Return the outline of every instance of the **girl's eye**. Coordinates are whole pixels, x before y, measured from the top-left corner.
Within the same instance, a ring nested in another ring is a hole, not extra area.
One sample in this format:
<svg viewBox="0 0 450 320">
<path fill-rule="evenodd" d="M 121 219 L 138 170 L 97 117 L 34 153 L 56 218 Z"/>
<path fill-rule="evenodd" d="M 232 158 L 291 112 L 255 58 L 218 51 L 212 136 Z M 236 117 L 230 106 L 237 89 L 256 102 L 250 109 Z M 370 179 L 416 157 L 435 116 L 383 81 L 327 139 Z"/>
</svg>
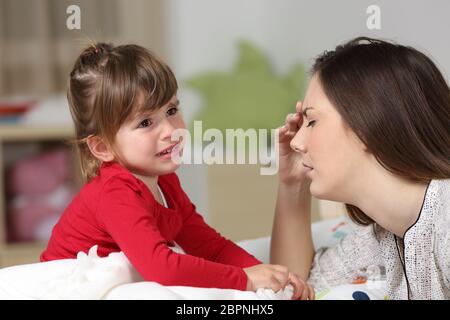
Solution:
<svg viewBox="0 0 450 320">
<path fill-rule="evenodd" d="M 307 127 L 313 126 L 312 127 L 315 125 L 316 120 L 312 120 L 308 122 Z"/>
<path fill-rule="evenodd" d="M 150 119 L 146 119 L 144 120 L 139 124 L 139 128 L 142 128 L 149 127 L 152 123 Z"/>
<path fill-rule="evenodd" d="M 167 113 L 169 116 L 174 115 L 178 112 L 178 108 L 174 107 L 170 108 L 167 112 Z"/>
</svg>

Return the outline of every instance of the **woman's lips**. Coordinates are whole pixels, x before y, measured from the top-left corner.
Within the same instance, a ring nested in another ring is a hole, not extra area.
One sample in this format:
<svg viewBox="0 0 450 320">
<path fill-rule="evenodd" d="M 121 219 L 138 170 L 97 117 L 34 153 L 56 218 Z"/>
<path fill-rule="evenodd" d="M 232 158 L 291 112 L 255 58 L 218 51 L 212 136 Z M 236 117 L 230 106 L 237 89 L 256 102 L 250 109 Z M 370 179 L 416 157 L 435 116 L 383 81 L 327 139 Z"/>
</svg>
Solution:
<svg viewBox="0 0 450 320">
<path fill-rule="evenodd" d="M 303 163 L 303 165 L 305 169 L 305 173 L 311 180 L 312 178 L 312 173 L 314 172 L 314 168 Z"/>
<path fill-rule="evenodd" d="M 307 169 L 313 170 L 313 167 L 307 165 L 303 163 L 302 163 L 304 167 L 309 168 Z"/>
</svg>

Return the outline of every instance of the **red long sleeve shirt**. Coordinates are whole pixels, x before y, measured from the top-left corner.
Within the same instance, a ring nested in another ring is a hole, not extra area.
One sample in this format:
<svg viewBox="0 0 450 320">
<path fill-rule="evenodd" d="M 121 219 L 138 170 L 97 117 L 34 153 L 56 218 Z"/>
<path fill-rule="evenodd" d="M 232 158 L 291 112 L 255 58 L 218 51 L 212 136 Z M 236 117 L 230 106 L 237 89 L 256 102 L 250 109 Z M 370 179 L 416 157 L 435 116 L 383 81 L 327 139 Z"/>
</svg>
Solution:
<svg viewBox="0 0 450 320">
<path fill-rule="evenodd" d="M 127 169 L 115 163 L 103 164 L 98 175 L 84 186 L 66 209 L 53 229 L 47 248 L 41 255 L 41 261 L 70 258 L 75 258 L 79 251 L 87 252 L 92 246 L 98 245 L 98 256 L 106 256 L 112 252 L 123 251 L 132 264 L 146 281 L 153 281 L 166 285 L 173 285 L 246 290 L 247 278 L 243 268 L 262 263 L 254 257 L 232 242 L 226 239 L 205 223 L 203 219 L 182 189 L 177 175 L 173 173 L 159 177 L 158 182 L 170 208 L 166 208 L 157 202 L 145 184 L 130 173 Z M 177 254 L 169 248 L 176 242 L 187 254 Z"/>
</svg>

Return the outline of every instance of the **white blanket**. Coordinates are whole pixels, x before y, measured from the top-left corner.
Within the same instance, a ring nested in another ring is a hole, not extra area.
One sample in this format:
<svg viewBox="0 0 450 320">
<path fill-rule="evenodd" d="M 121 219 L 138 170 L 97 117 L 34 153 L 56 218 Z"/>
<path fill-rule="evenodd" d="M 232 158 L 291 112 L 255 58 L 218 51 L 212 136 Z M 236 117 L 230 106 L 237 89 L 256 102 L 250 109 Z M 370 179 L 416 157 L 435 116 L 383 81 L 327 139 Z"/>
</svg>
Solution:
<svg viewBox="0 0 450 320">
<path fill-rule="evenodd" d="M 283 299 L 291 299 L 294 289 L 290 285 L 276 293 L 268 289 L 261 289 L 256 292 L 243 291 L 227 289 L 201 288 L 177 286 L 164 286 L 157 283 L 144 281 L 132 266 L 123 253 L 112 253 L 108 257 L 100 258 L 97 254 L 97 246 L 93 246 L 87 255 L 81 251 L 75 259 L 68 259 L 16 266 L 0 269 L 0 299 L 133 299 L 171 299 L 219 300 Z M 369 299 L 386 299 L 384 282 L 357 285 L 351 284 L 316 293 L 316 299 L 354 299 L 358 296 L 364 298 L 365 293 Z M 351 231 L 351 225 L 345 217 L 313 223 L 312 229 L 315 248 L 334 245 L 346 234 Z M 257 238 L 237 243 L 264 263 L 269 263 L 269 255 L 270 237 Z M 183 253 L 182 248 L 176 247 L 172 249 L 179 253 Z"/>
<path fill-rule="evenodd" d="M 191 299 L 198 300 L 214 299 L 229 300 L 240 299 L 244 300 L 257 299 L 291 299 L 293 290 L 291 285 L 276 293 L 268 289 L 261 289 L 255 292 L 226 289 L 202 288 L 175 286 L 164 286 L 157 283 L 144 281 L 123 253 L 112 253 L 107 257 L 98 257 L 96 245 L 90 249 L 88 254 L 80 252 L 75 259 L 68 259 L 8 267 L 0 270 L 0 299 Z"/>
</svg>

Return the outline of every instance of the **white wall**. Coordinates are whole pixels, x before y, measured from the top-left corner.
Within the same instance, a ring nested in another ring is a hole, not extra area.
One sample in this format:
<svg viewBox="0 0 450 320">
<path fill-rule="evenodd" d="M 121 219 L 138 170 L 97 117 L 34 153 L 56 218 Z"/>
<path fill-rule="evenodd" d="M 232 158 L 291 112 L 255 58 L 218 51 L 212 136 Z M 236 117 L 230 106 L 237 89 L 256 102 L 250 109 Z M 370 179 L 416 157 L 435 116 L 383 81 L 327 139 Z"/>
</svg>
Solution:
<svg viewBox="0 0 450 320">
<path fill-rule="evenodd" d="M 188 0 L 169 0 L 167 10 L 167 37 L 170 61 L 179 78 L 184 79 L 199 71 L 213 69 L 226 70 L 232 65 L 237 53 L 235 44 L 238 39 L 249 39 L 264 50 L 272 58 L 277 69 L 282 72 L 299 59 L 309 62 L 319 53 L 355 36 L 362 35 L 391 39 L 415 46 L 433 57 L 448 75 L 450 71 L 450 1 L 446 0 L 425 1 L 421 0 L 371 1 L 365 0 L 317 1 L 285 0 L 281 1 L 269 0 Z M 366 28 L 366 8 L 373 3 L 381 8 L 381 30 L 371 31 Z"/>
<path fill-rule="evenodd" d="M 414 46 L 431 56 L 448 78 L 450 71 L 450 1 L 444 0 L 422 1 L 390 0 L 378 1 L 356 0 L 331 1 L 269 0 L 168 0 L 166 9 L 167 39 L 169 61 L 181 83 L 180 94 L 186 120 L 191 121 L 193 113 L 201 106 L 201 99 L 195 94 L 184 89 L 182 81 L 199 72 L 212 69 L 219 70 L 227 70 L 232 66 L 237 54 L 236 41 L 240 39 L 248 39 L 265 51 L 272 59 L 277 71 L 282 73 L 294 63 L 300 60 L 309 65 L 314 57 L 324 50 L 333 48 L 338 44 L 356 36 L 364 35 L 389 39 Z M 180 176 L 189 194 L 201 212 L 207 212 L 205 193 L 206 188 L 203 170 L 198 166 L 182 170 Z M 367 7 L 374 4 L 381 8 L 381 30 L 371 31 L 366 28 Z"/>
<path fill-rule="evenodd" d="M 237 51 L 235 44 L 237 39 L 249 39 L 267 53 L 272 58 L 277 70 L 281 72 L 300 59 L 308 63 L 319 53 L 355 36 L 362 35 L 391 39 L 415 46 L 433 57 L 447 74 L 450 74 L 450 1 L 446 0 L 421 1 L 417 0 L 376 1 L 356 0 L 327 1 L 323 0 L 314 1 L 288 0 L 279 1 L 271 0 L 168 0 L 167 5 L 167 41 L 170 63 L 181 80 L 201 71 L 213 69 L 226 70 L 233 65 Z M 371 31 L 366 28 L 366 8 L 373 3 L 381 8 L 381 30 Z"/>
</svg>

